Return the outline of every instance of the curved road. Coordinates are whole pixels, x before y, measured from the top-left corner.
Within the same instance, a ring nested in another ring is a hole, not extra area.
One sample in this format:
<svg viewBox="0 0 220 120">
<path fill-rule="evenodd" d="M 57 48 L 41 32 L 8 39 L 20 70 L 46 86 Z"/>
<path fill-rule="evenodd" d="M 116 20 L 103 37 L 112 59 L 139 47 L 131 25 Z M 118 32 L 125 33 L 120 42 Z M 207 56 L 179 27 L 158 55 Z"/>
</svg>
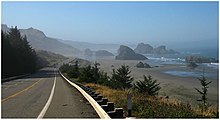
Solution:
<svg viewBox="0 0 220 120">
<path fill-rule="evenodd" d="M 39 115 L 44 118 L 99 118 L 96 112 L 83 96 L 74 88 L 61 78 L 57 71 L 52 68 L 44 68 L 37 73 L 25 78 L 15 80 L 8 82 L 2 83 L 2 89 L 1 87 L 2 92 L 1 107 L 1 118 L 39 118 Z M 48 109 L 44 110 L 42 115 L 42 109 L 49 103 Z M 54 84 L 55 86 L 53 95 L 50 94 L 52 90 Z M 50 103 L 48 101 L 50 95 L 52 99 Z"/>
</svg>

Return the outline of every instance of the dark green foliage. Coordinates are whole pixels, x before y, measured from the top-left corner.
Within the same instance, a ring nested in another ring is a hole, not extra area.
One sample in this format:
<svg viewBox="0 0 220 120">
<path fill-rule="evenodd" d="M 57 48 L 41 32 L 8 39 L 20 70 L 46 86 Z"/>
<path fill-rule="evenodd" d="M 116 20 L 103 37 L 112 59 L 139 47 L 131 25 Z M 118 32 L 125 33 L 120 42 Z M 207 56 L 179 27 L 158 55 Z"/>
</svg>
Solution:
<svg viewBox="0 0 220 120">
<path fill-rule="evenodd" d="M 200 90 L 196 88 L 195 89 L 198 93 L 202 95 L 201 97 L 201 101 L 204 103 L 200 104 L 200 105 L 202 109 L 202 113 L 207 110 L 209 106 L 207 102 L 207 99 L 208 85 L 213 81 L 207 82 L 207 80 L 203 74 L 202 78 L 198 78 L 203 88 L 201 89 L 203 90 Z"/>
<path fill-rule="evenodd" d="M 121 67 L 117 69 L 117 70 L 116 72 L 113 68 L 113 71 L 111 81 L 111 85 L 112 83 L 111 87 L 113 88 L 120 89 L 124 89 L 132 87 L 132 84 L 131 84 L 134 78 L 130 76 L 131 71 L 130 71 L 128 66 L 122 65 Z"/>
<path fill-rule="evenodd" d="M 113 70 L 112 78 L 110 79 L 106 72 L 100 71 L 100 68 L 97 66 L 101 65 L 99 63 L 95 63 L 93 66 L 89 65 L 90 66 L 84 67 L 79 69 L 77 65 L 77 63 L 75 66 L 65 65 L 61 66 L 60 70 L 62 71 L 60 72 L 66 73 L 69 78 L 77 78 L 78 75 L 79 81 L 89 83 L 96 83 L 104 85 L 117 89 L 124 89 L 132 87 L 133 76 L 132 78 L 130 75 L 128 75 L 132 72 L 130 71 L 128 66 L 121 66 L 121 67 L 116 70 L 118 71 Z"/>
<path fill-rule="evenodd" d="M 109 79 L 108 81 L 109 77 L 106 75 L 108 74 L 102 71 L 99 70 L 101 69 L 97 67 L 101 64 L 97 63 L 94 63 L 94 66 L 90 66 L 83 68 L 82 69 L 80 72 L 80 74 L 79 79 L 84 82 L 97 83 L 107 85 L 109 84 Z"/>
<path fill-rule="evenodd" d="M 66 73 L 69 78 L 78 78 L 80 74 L 78 64 L 78 62 L 76 62 L 75 65 L 73 65 L 65 64 L 60 67 L 60 71 L 63 73 Z"/>
<path fill-rule="evenodd" d="M 69 73 L 68 71 L 68 76 L 72 78 L 78 78 L 80 74 L 79 70 L 78 61 L 76 61 L 75 64 L 70 71 Z"/>
<path fill-rule="evenodd" d="M 81 68 L 79 68 L 77 60 L 75 64 L 76 65 L 70 65 L 66 64 L 60 67 L 60 70 L 62 73 L 66 73 L 69 78 L 79 78 L 79 81 L 89 83 L 96 83 L 105 85 L 109 86 L 110 84 L 108 74 L 102 71 L 99 71 L 101 70 L 97 67 L 101 64 L 97 63 L 95 63 L 92 67 L 91 65 Z"/>
<path fill-rule="evenodd" d="M 100 77 L 100 71 L 98 67 L 100 64 L 95 62 L 93 67 L 92 68 L 92 73 L 93 75 L 92 76 L 94 80 L 92 80 L 96 83 L 98 79 L 99 81 Z"/>
<path fill-rule="evenodd" d="M 98 85 L 99 84 L 101 84 L 106 86 L 110 86 L 109 76 L 107 75 L 108 74 L 102 71 L 100 72 L 99 73 L 100 78 L 97 80 Z"/>
<path fill-rule="evenodd" d="M 58 69 L 63 73 L 67 73 L 69 71 L 70 67 L 70 65 L 68 64 L 64 64 Z"/>
<path fill-rule="evenodd" d="M 152 78 L 149 74 L 147 78 L 144 74 L 144 81 L 139 81 L 134 84 L 134 88 L 135 88 L 141 93 L 143 93 L 147 95 L 153 96 L 158 95 L 158 93 L 161 88 L 159 85 L 156 80 L 152 80 Z"/>
<path fill-rule="evenodd" d="M 87 82 L 94 82 L 93 74 L 92 69 L 93 68 L 89 65 L 90 66 L 85 67 L 80 70 L 80 76 L 79 77 L 80 81 Z"/>
<path fill-rule="evenodd" d="M 11 28 L 9 32 L 4 34 L 2 30 L 1 32 L 2 38 L 1 36 L 2 42 L 2 77 L 4 78 L 19 75 L 24 74 L 31 73 L 35 71 L 37 67 L 37 62 L 36 64 L 37 57 L 35 52 L 32 48 L 27 41 L 27 40 L 26 36 L 22 37 L 16 26 L 15 28 Z"/>
</svg>

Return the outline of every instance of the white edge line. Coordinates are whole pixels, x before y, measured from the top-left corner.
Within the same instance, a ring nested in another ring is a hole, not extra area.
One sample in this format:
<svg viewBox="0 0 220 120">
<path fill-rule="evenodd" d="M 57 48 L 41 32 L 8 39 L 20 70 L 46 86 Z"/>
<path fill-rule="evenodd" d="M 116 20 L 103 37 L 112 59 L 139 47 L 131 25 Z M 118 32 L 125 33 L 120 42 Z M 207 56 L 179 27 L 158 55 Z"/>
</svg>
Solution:
<svg viewBox="0 0 220 120">
<path fill-rule="evenodd" d="M 55 86 L 56 82 L 56 74 L 54 69 L 55 77 L 54 82 L 51 92 L 50 96 L 47 102 L 41 112 L 38 116 L 37 119 L 42 119 L 44 116 L 47 110 L 48 109 L 53 97 L 54 93 Z"/>
<path fill-rule="evenodd" d="M 66 81 L 77 89 L 89 102 L 95 110 L 101 119 L 111 119 L 109 116 L 102 108 L 92 97 L 81 88 L 77 85 L 69 80 L 59 71 L 60 74 Z"/>
</svg>

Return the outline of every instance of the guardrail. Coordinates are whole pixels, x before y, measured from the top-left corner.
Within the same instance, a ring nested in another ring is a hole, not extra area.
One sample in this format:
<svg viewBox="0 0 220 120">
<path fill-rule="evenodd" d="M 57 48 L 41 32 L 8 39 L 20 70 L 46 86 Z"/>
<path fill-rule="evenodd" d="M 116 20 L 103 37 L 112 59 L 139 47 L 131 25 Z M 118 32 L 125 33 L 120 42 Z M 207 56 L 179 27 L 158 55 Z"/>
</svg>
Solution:
<svg viewBox="0 0 220 120">
<path fill-rule="evenodd" d="M 76 82 L 72 82 L 68 79 L 59 71 L 59 73 L 67 82 L 73 86 L 85 97 L 95 110 L 101 119 L 105 119 L 118 118 L 124 118 L 123 115 L 123 108 L 114 108 L 114 103 L 112 102 L 108 102 L 108 100 L 107 98 L 103 98 L 103 96 L 98 93 L 97 93 L 91 89 L 81 84 Z"/>
<path fill-rule="evenodd" d="M 2 79 L 1 82 L 1 83 L 6 82 L 17 79 L 25 77 L 29 75 L 31 75 L 29 74 L 31 73 L 27 74 L 16 76 L 11 77 Z"/>
<path fill-rule="evenodd" d="M 108 102 L 108 99 L 107 98 L 103 98 L 103 96 L 98 93 L 95 92 L 91 89 L 84 86 L 80 86 L 95 100 L 96 100 L 96 101 L 102 108 L 105 112 L 107 112 L 108 115 L 112 118 L 124 118 L 123 113 L 124 115 L 123 108 L 114 108 L 114 103 L 112 102 Z"/>
<path fill-rule="evenodd" d="M 67 82 L 73 86 L 85 97 L 95 110 L 101 119 L 110 119 L 109 115 L 105 112 L 97 102 L 87 93 L 81 88 L 77 85 L 69 80 L 59 71 L 59 73 Z"/>
</svg>

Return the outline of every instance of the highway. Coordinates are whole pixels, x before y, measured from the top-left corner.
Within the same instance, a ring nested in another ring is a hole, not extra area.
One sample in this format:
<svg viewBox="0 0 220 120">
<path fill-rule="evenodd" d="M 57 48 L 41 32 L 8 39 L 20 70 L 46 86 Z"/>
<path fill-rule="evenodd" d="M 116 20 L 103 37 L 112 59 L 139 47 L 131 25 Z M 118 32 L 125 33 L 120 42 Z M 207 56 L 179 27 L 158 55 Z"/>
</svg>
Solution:
<svg viewBox="0 0 220 120">
<path fill-rule="evenodd" d="M 61 78 L 58 72 L 55 68 L 45 68 L 34 74 L 24 78 L 2 83 L 1 89 L 2 93 L 1 106 L 1 117 L 4 118 L 99 118 L 96 112 L 93 108 L 83 96 L 74 88 Z"/>
</svg>

